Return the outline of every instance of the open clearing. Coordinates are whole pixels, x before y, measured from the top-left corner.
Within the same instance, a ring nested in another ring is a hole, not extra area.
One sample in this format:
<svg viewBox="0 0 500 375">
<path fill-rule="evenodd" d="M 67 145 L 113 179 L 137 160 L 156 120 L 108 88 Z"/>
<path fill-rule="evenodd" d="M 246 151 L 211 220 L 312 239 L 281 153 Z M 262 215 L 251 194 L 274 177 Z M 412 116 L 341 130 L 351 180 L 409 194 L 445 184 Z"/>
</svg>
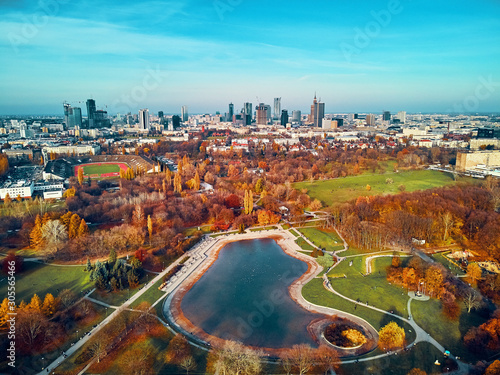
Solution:
<svg viewBox="0 0 500 375">
<path fill-rule="evenodd" d="M 355 199 L 360 196 L 370 196 L 384 194 L 398 194 L 400 185 L 405 185 L 405 191 L 411 192 L 419 190 L 423 190 L 450 185 L 457 183 L 453 178 L 452 174 L 443 172 L 428 170 L 416 170 L 414 171 L 406 171 L 397 173 L 393 172 L 389 172 L 382 174 L 366 174 L 323 181 L 306 182 L 302 182 L 294 184 L 294 188 L 299 189 L 308 189 L 308 194 L 311 198 L 320 200 L 323 204 L 328 206 L 346 202 Z M 385 180 L 392 179 L 394 183 L 388 184 Z M 473 180 L 462 178 L 458 182 Z M 371 189 L 367 191 L 367 184 Z"/>
</svg>

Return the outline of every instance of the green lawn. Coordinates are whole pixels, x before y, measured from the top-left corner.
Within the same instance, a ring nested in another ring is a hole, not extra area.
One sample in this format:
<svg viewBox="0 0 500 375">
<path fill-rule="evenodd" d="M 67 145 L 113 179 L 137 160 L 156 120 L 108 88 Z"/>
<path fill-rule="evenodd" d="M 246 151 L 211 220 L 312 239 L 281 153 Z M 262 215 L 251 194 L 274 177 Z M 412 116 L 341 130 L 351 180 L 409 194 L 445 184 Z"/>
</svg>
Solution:
<svg viewBox="0 0 500 375">
<path fill-rule="evenodd" d="M 299 237 L 299 235 L 295 229 L 290 229 L 290 233 L 294 235 L 295 237 Z"/>
<path fill-rule="evenodd" d="M 308 250 L 313 251 L 314 249 L 313 245 L 312 247 L 307 241 L 300 237 L 295 240 L 295 242 L 304 250 Z"/>
<path fill-rule="evenodd" d="M 354 263 L 359 266 L 359 259 L 355 258 L 351 271 L 345 270 L 348 278 L 339 278 L 331 279 L 332 287 L 347 297 L 355 300 L 359 299 L 363 303 L 368 303 L 378 308 L 388 311 L 393 311 L 397 314 L 404 317 L 408 317 L 407 306 L 408 297 L 406 289 L 399 286 L 389 284 L 386 279 L 386 273 L 385 268 L 391 264 L 392 259 L 389 257 L 385 258 L 377 258 L 373 259 L 372 275 L 363 276 L 358 272 L 359 268 Z M 345 260 L 341 263 L 349 264 L 349 260 Z M 364 257 L 361 263 L 365 264 Z"/>
<path fill-rule="evenodd" d="M 109 173 L 116 173 L 120 172 L 120 166 L 117 164 L 95 164 L 93 165 L 87 165 L 83 167 L 83 171 L 85 176 L 90 175 L 97 174 L 99 175 Z"/>
<path fill-rule="evenodd" d="M 404 185 L 409 192 L 454 184 L 453 176 L 449 173 L 427 170 L 417 170 L 415 171 L 406 171 L 397 173 L 393 172 L 388 172 L 384 174 L 367 174 L 323 181 L 305 182 L 295 183 L 293 188 L 300 189 L 307 189 L 309 196 L 313 199 L 319 199 L 325 205 L 329 206 L 333 204 L 343 203 L 355 199 L 360 196 L 369 196 L 383 194 L 394 194 L 399 193 L 399 186 Z M 387 178 L 391 178 L 394 182 L 390 184 L 385 183 Z M 366 185 L 370 185 L 371 191 L 366 189 Z M 461 179 L 462 182 L 471 179 Z"/>
<path fill-rule="evenodd" d="M 425 371 L 429 374 L 442 373 L 446 373 L 446 359 L 442 353 L 429 343 L 423 342 L 413 347 L 407 352 L 397 353 L 399 354 L 374 360 L 359 362 L 360 363 L 345 364 L 341 365 L 342 373 L 349 374 L 370 374 L 393 375 L 406 375 L 412 368 L 418 368 Z M 437 358 L 441 364 L 440 366 L 433 364 Z"/>
<path fill-rule="evenodd" d="M 43 300 L 46 294 L 50 293 L 57 297 L 60 291 L 64 289 L 70 289 L 78 295 L 82 292 L 92 288 L 94 284 L 89 282 L 89 274 L 83 271 L 84 266 L 58 266 L 43 264 L 35 262 L 24 262 L 24 271 L 16 275 L 16 304 L 18 304 L 23 300 L 28 303 L 35 293 Z M 0 295 L 7 296 L 7 278 L 3 273 L 0 277 Z"/>
<path fill-rule="evenodd" d="M 391 321 L 395 321 L 397 324 L 405 329 L 407 341 L 410 342 L 414 341 L 415 335 L 410 325 L 398 319 L 374 310 L 370 309 L 365 306 L 351 302 L 326 290 L 323 286 L 322 279 L 313 279 L 303 287 L 302 294 L 306 300 L 314 304 L 333 308 L 358 316 L 368 322 L 377 330 L 386 325 Z M 344 290 L 339 290 L 340 293 L 344 293 Z"/>
<path fill-rule="evenodd" d="M 198 227 L 192 227 L 184 230 L 184 234 L 186 237 L 194 235 L 198 230 Z M 210 227 L 211 229 L 212 225 L 205 225 L 199 227 L 202 233 L 205 234 L 211 233 Z"/>
<path fill-rule="evenodd" d="M 447 268 L 456 275 L 464 275 L 465 273 L 461 268 L 456 266 L 455 264 L 448 260 L 445 255 L 449 253 L 437 253 L 439 254 L 434 254 L 430 255 L 431 258 L 440 263 L 446 268 Z"/>
<path fill-rule="evenodd" d="M 318 247 L 327 251 L 335 251 L 344 249 L 343 242 L 334 229 L 330 230 L 315 228 L 302 228 L 297 230 L 301 231 L 300 232 Z"/>
<path fill-rule="evenodd" d="M 155 302 L 160 298 L 166 294 L 158 289 L 158 288 L 163 282 L 164 281 L 160 279 L 159 281 L 149 288 L 147 292 L 145 292 L 142 296 L 132 303 L 131 308 L 135 308 L 136 307 L 141 303 L 145 301 L 151 304 L 151 305 Z"/>
<path fill-rule="evenodd" d="M 486 320 L 473 311 L 469 315 L 461 303 L 461 316 L 457 321 L 453 321 L 443 315 L 441 307 L 441 302 L 434 299 L 425 302 L 417 301 L 412 301 L 411 309 L 415 322 L 425 330 L 452 353 L 461 357 L 469 361 L 475 361 L 481 359 L 470 353 L 463 344 L 463 337 L 471 327 L 482 325 Z"/>
</svg>

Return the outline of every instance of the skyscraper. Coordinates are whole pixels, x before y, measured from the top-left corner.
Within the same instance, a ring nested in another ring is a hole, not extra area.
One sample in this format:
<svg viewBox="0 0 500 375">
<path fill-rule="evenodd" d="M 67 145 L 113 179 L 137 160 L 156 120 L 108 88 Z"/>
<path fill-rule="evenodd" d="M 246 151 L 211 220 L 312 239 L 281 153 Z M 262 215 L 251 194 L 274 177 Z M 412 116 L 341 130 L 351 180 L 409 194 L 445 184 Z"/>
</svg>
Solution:
<svg viewBox="0 0 500 375">
<path fill-rule="evenodd" d="M 172 115 L 172 129 L 174 130 L 180 127 L 181 119 L 178 115 L 174 115 L 173 117 Z"/>
<path fill-rule="evenodd" d="M 159 111 L 158 114 L 159 119 L 162 119 L 164 116 L 164 112 L 163 111 Z"/>
<path fill-rule="evenodd" d="M 368 114 L 366 117 L 366 124 L 370 126 L 374 126 L 375 124 L 375 115 L 371 114 Z"/>
<path fill-rule="evenodd" d="M 243 111 L 245 116 L 245 124 L 247 125 L 251 125 L 251 123 L 253 115 L 253 110 L 252 103 L 246 102 L 244 105 Z"/>
<path fill-rule="evenodd" d="M 281 115 L 280 122 L 282 126 L 286 127 L 289 118 L 288 114 L 288 110 L 284 109 L 283 111 L 282 109 Z"/>
<path fill-rule="evenodd" d="M 88 99 L 86 103 L 87 110 L 88 128 L 90 129 L 95 127 L 95 117 L 96 107 L 95 100 L 91 99 Z"/>
<path fill-rule="evenodd" d="M 282 113 L 281 110 L 281 98 L 274 98 L 274 117 L 275 119 L 279 119 Z"/>
<path fill-rule="evenodd" d="M 71 105 L 67 103 L 63 103 L 64 113 L 64 122 L 68 127 L 69 119 L 69 111 L 71 107 Z"/>
<path fill-rule="evenodd" d="M 406 112 L 404 111 L 399 111 L 397 116 L 401 123 L 406 123 Z"/>
<path fill-rule="evenodd" d="M 292 122 L 297 123 L 297 124 L 301 125 L 301 111 L 299 110 L 294 110 L 292 113 Z"/>
<path fill-rule="evenodd" d="M 316 94 L 313 101 L 313 103 L 311 106 L 311 113 L 309 117 L 309 122 L 313 123 L 314 128 L 315 127 L 322 127 L 322 121 L 324 117 L 325 111 L 325 104 L 320 101 L 318 103 L 316 96 Z"/>
<path fill-rule="evenodd" d="M 143 109 L 139 110 L 139 129 L 144 130 L 150 130 L 149 115 L 149 110 L 147 109 Z"/>
<path fill-rule="evenodd" d="M 390 111 L 383 111 L 383 121 L 391 121 L 391 115 Z"/>
<path fill-rule="evenodd" d="M 188 110 L 187 106 L 183 105 L 181 109 L 181 121 L 183 122 L 187 122 L 188 120 Z"/>
<path fill-rule="evenodd" d="M 234 105 L 235 104 L 231 103 L 229 105 L 229 110 L 228 115 L 226 121 L 229 122 L 233 122 L 234 109 Z"/>
<path fill-rule="evenodd" d="M 263 104 L 265 103 L 260 103 L 256 108 L 256 121 L 257 125 L 266 125 L 268 121 L 268 116 L 267 111 L 270 106 Z"/>
</svg>

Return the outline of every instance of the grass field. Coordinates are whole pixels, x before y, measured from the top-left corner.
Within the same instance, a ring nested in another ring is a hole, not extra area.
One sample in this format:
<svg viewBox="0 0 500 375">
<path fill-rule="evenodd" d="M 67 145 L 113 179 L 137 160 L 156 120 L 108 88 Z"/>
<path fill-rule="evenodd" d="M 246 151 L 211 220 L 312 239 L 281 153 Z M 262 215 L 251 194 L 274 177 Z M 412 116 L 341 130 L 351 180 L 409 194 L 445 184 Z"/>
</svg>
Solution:
<svg viewBox="0 0 500 375">
<path fill-rule="evenodd" d="M 300 237 L 295 240 L 295 241 L 299 247 L 300 246 L 303 250 L 312 251 L 314 250 L 314 247 L 312 246 L 302 238 Z"/>
<path fill-rule="evenodd" d="M 79 165 L 75 167 L 75 176 L 78 176 L 78 170 L 83 168 L 84 178 L 101 178 L 118 177 L 120 174 L 120 170 L 126 171 L 128 167 L 125 163 L 93 163 L 89 164 Z"/>
<path fill-rule="evenodd" d="M 159 286 L 164 282 L 161 278 L 159 281 L 158 281 L 145 292 L 142 296 L 132 303 L 130 307 L 132 308 L 136 308 L 139 304 L 146 301 L 147 302 L 152 305 L 155 302 L 160 298 L 165 295 L 165 293 L 159 290 Z"/>
<path fill-rule="evenodd" d="M 370 309 L 365 306 L 351 302 L 326 290 L 323 286 L 323 280 L 315 278 L 303 287 L 302 292 L 303 297 L 308 301 L 314 304 L 333 308 L 358 316 L 371 324 L 377 331 L 382 327 L 393 321 L 405 329 L 406 337 L 408 342 L 412 342 L 415 338 L 415 334 L 410 325 L 398 319 L 374 310 Z M 340 293 L 344 293 L 344 290 L 339 290 Z"/>
<path fill-rule="evenodd" d="M 482 358 L 478 358 L 463 345 L 463 337 L 471 327 L 480 325 L 487 321 L 474 311 L 468 314 L 463 305 L 464 304 L 460 304 L 461 310 L 461 316 L 457 321 L 453 321 L 445 317 L 442 312 L 441 306 L 441 302 L 434 299 L 425 302 L 413 301 L 411 307 L 414 320 L 418 324 L 440 343 L 454 354 L 459 356 L 469 361 L 474 362 Z"/>
<path fill-rule="evenodd" d="M 403 184 L 408 192 L 455 184 L 452 174 L 437 171 L 425 170 L 417 170 L 415 171 L 406 171 L 397 173 L 393 172 L 388 172 L 384 174 L 367 174 L 334 179 L 325 181 L 303 182 L 294 184 L 294 188 L 299 189 L 307 189 L 309 196 L 313 199 L 318 199 L 325 205 L 329 206 L 333 204 L 342 203 L 355 199 L 360 196 L 368 196 L 384 194 L 394 194 L 399 193 L 399 186 Z M 387 178 L 391 178 L 394 182 L 390 184 L 385 183 Z M 370 185 L 371 191 L 366 189 L 366 185 Z M 464 181 L 467 179 L 462 179 L 459 181 Z"/>
<path fill-rule="evenodd" d="M 359 258 L 355 258 L 356 264 L 350 267 L 350 274 L 348 269 L 345 269 L 346 278 L 339 278 L 331 279 L 331 283 L 334 289 L 340 292 L 347 297 L 355 300 L 359 299 L 363 303 L 367 302 L 371 305 L 387 311 L 393 310 L 397 314 L 406 317 L 408 316 L 407 307 L 407 302 L 409 298 L 406 289 L 399 286 L 389 284 L 386 279 L 386 267 L 390 265 L 392 260 L 390 256 L 386 258 L 377 258 L 373 259 L 372 275 L 362 276 L 359 272 Z M 349 264 L 349 260 L 345 260 L 338 267 L 344 265 L 344 263 Z M 364 257 L 361 262 L 364 263 Z"/>
<path fill-rule="evenodd" d="M 302 228 L 297 230 L 301 233 L 317 246 L 328 251 L 334 251 L 341 250 L 344 248 L 343 242 L 339 237 L 335 230 L 330 230 L 315 228 Z"/>
<path fill-rule="evenodd" d="M 46 294 L 51 292 L 56 298 L 60 291 L 64 289 L 69 289 L 81 296 L 81 290 L 86 291 L 94 285 L 89 282 L 89 274 L 83 271 L 84 266 L 57 266 L 49 265 L 33 262 L 25 262 L 23 267 L 24 271 L 16 275 L 16 304 L 18 304 L 23 300 L 28 303 L 35 293 L 43 300 Z M 0 285 L 0 295 L 7 296 L 7 280 L 6 276 L 2 275 Z"/>
</svg>

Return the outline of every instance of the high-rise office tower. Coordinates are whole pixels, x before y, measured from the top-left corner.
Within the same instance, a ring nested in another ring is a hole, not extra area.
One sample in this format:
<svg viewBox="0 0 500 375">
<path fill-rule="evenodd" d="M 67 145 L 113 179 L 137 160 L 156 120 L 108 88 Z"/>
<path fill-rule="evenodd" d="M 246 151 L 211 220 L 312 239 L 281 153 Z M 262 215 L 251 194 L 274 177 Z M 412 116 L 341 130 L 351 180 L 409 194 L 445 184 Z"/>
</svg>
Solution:
<svg viewBox="0 0 500 375">
<path fill-rule="evenodd" d="M 187 122 L 188 120 L 188 110 L 187 106 L 183 105 L 181 109 L 181 121 L 183 122 Z"/>
<path fill-rule="evenodd" d="M 368 114 L 366 117 L 366 124 L 370 126 L 374 126 L 375 124 L 375 115 L 371 114 Z"/>
<path fill-rule="evenodd" d="M 313 103 L 311 106 L 311 113 L 309 117 L 309 122 L 313 123 L 314 128 L 315 127 L 322 127 L 322 122 L 324 117 L 325 111 L 325 104 L 320 101 L 318 103 L 316 96 L 316 94 L 313 101 Z"/>
<path fill-rule="evenodd" d="M 64 113 L 64 122 L 68 127 L 69 119 L 69 111 L 71 107 L 71 105 L 67 103 L 63 103 Z"/>
<path fill-rule="evenodd" d="M 274 117 L 275 119 L 279 119 L 282 113 L 281 108 L 281 98 L 274 98 Z"/>
<path fill-rule="evenodd" d="M 257 125 L 266 125 L 268 122 L 268 116 L 267 111 L 270 106 L 263 104 L 265 103 L 260 103 L 256 108 L 256 121 Z"/>
<path fill-rule="evenodd" d="M 178 115 L 174 115 L 173 117 L 172 115 L 172 130 L 174 130 L 180 127 L 181 119 Z"/>
<path fill-rule="evenodd" d="M 299 110 L 296 110 L 292 111 L 292 122 L 301 125 L 301 111 Z"/>
<path fill-rule="evenodd" d="M 245 104 L 244 102 L 244 107 L 243 109 L 245 117 L 245 123 L 247 126 L 252 124 L 251 123 L 253 115 L 253 110 L 252 103 L 246 102 Z"/>
<path fill-rule="evenodd" d="M 228 115 L 226 121 L 229 122 L 233 122 L 234 109 L 234 105 L 235 104 L 231 103 L 229 105 L 229 110 Z"/>
<path fill-rule="evenodd" d="M 286 127 L 289 118 L 288 114 L 288 110 L 284 109 L 283 111 L 282 109 L 281 115 L 280 122 L 282 126 Z"/>
<path fill-rule="evenodd" d="M 406 123 L 406 112 L 404 111 L 399 111 L 397 116 L 401 123 Z"/>
<path fill-rule="evenodd" d="M 269 105 L 265 105 L 266 114 L 268 123 L 271 121 L 272 117 L 271 106 Z"/>
<path fill-rule="evenodd" d="M 383 121 L 391 121 L 391 115 L 390 111 L 383 111 Z"/>
<path fill-rule="evenodd" d="M 158 118 L 161 119 L 164 117 L 164 112 L 163 111 L 159 111 L 158 114 Z"/>
<path fill-rule="evenodd" d="M 65 105 L 65 118 L 66 124 L 68 128 L 73 128 L 76 126 L 82 127 L 82 121 L 81 108 L 77 107 L 72 107 L 69 105 Z"/>
<path fill-rule="evenodd" d="M 86 103 L 87 110 L 88 128 L 90 128 L 90 129 L 95 127 L 95 117 L 96 107 L 95 100 L 91 99 L 88 99 Z"/>
<path fill-rule="evenodd" d="M 143 109 L 139 110 L 139 128 L 142 130 L 150 130 L 149 115 L 149 110 L 147 109 Z"/>
</svg>

